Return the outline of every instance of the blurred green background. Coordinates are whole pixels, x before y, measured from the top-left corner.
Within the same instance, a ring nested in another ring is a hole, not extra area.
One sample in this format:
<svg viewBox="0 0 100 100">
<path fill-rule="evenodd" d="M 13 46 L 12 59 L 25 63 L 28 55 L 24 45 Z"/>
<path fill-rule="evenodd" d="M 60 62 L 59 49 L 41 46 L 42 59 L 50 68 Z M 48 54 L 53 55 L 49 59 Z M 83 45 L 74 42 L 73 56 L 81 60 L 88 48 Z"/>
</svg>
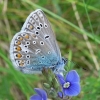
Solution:
<svg viewBox="0 0 100 100">
<path fill-rule="evenodd" d="M 100 66 L 100 0 L 0 0 L 0 100 L 29 100 L 29 97 L 33 94 L 34 94 L 33 88 L 36 87 L 41 87 L 42 82 L 43 83 L 44 79 L 42 75 L 32 75 L 24 74 L 20 72 L 15 70 L 10 60 L 9 55 L 9 49 L 11 40 L 16 33 L 19 32 L 25 20 L 30 13 L 35 10 L 39 8 L 43 10 L 48 18 L 56 35 L 57 39 L 62 55 L 63 56 L 67 58 L 71 61 L 78 65 L 72 67 L 72 68 L 69 69 L 76 69 L 79 74 L 81 78 L 81 93 L 77 96 L 72 98 L 72 100 L 100 100 L 100 70 L 99 72 Z"/>
</svg>

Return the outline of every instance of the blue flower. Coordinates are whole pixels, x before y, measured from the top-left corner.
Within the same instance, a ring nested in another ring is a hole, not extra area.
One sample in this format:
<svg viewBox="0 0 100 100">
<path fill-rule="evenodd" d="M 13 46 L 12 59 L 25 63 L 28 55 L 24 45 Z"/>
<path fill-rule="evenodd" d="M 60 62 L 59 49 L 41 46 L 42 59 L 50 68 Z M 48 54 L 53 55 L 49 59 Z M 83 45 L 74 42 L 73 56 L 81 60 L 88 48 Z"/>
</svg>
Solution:
<svg viewBox="0 0 100 100">
<path fill-rule="evenodd" d="M 44 90 L 39 88 L 36 88 L 34 89 L 37 94 L 30 97 L 30 100 L 47 100 L 47 94 Z"/>
<path fill-rule="evenodd" d="M 80 79 L 78 74 L 75 70 L 71 70 L 73 71 L 68 72 L 64 80 L 64 77 L 62 75 L 58 74 L 57 77 L 57 78 L 59 82 L 62 87 L 62 89 L 65 97 L 66 96 L 75 96 L 79 94 L 81 89 L 80 86 Z"/>
<path fill-rule="evenodd" d="M 60 90 L 57 94 L 58 94 L 58 97 L 63 98 L 63 94 Z"/>
</svg>

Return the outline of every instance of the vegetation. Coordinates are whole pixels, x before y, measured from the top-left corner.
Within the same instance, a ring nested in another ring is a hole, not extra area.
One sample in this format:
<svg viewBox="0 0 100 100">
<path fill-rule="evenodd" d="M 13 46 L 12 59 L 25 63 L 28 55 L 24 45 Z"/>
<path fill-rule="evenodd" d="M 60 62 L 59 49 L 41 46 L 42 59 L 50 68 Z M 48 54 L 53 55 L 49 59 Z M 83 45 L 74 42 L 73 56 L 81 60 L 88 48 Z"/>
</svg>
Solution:
<svg viewBox="0 0 100 100">
<path fill-rule="evenodd" d="M 29 100 L 29 97 L 34 94 L 33 88 L 36 87 L 40 87 L 44 80 L 45 80 L 43 76 L 39 75 L 29 74 L 24 74 L 16 70 L 15 70 L 9 57 L 9 49 L 11 40 L 16 33 L 19 32 L 25 20 L 29 14 L 33 11 L 37 9 L 42 9 L 45 13 L 49 20 L 55 33 L 62 55 L 63 56 L 67 58 L 69 63 L 73 63 L 76 64 L 69 69 L 75 69 L 79 73 L 81 80 L 81 92 L 77 97 L 73 97 L 72 100 L 100 100 L 100 0 L 0 0 L 0 100 Z M 68 64 L 64 67 L 68 70 L 69 70 L 67 66 L 69 66 L 69 64 Z"/>
</svg>

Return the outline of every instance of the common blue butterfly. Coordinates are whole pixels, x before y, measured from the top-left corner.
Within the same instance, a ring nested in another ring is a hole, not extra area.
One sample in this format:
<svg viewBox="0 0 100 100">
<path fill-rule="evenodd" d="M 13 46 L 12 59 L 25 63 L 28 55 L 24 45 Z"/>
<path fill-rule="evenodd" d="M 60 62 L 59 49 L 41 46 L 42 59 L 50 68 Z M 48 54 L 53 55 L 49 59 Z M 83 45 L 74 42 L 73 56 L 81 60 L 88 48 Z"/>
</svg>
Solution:
<svg viewBox="0 0 100 100">
<path fill-rule="evenodd" d="M 33 11 L 27 18 L 25 22 L 20 31 L 21 32 L 16 33 L 16 34 L 13 38 L 10 45 L 10 54 L 11 60 L 14 65 L 15 68 L 25 73 L 42 73 L 40 72 L 44 69 L 42 68 L 51 68 L 54 72 L 58 71 L 62 69 L 63 70 L 66 62 L 65 58 L 62 58 L 61 55 L 60 50 L 57 44 L 55 37 L 55 35 L 52 30 L 50 24 L 45 15 L 41 9 L 36 9 L 38 10 Z"/>
</svg>

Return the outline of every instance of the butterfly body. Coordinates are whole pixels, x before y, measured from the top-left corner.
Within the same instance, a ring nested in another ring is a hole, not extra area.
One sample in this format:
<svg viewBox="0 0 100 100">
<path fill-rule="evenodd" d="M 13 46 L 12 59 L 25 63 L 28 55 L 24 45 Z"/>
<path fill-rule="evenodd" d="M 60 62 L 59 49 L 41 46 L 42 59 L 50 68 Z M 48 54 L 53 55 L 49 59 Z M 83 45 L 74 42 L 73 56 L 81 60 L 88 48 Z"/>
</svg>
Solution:
<svg viewBox="0 0 100 100">
<path fill-rule="evenodd" d="M 64 60 L 62 59 L 60 51 L 58 46 L 56 42 L 55 36 L 52 30 L 49 22 L 44 14 L 42 10 L 38 9 L 30 14 L 26 20 L 20 32 L 16 33 L 16 34 L 13 38 L 11 42 L 10 49 L 10 56 L 13 63 L 16 69 L 20 70 L 25 73 L 41 73 L 42 69 L 45 68 L 54 68 L 54 70 L 61 68 L 63 68 L 65 64 Z"/>
</svg>

